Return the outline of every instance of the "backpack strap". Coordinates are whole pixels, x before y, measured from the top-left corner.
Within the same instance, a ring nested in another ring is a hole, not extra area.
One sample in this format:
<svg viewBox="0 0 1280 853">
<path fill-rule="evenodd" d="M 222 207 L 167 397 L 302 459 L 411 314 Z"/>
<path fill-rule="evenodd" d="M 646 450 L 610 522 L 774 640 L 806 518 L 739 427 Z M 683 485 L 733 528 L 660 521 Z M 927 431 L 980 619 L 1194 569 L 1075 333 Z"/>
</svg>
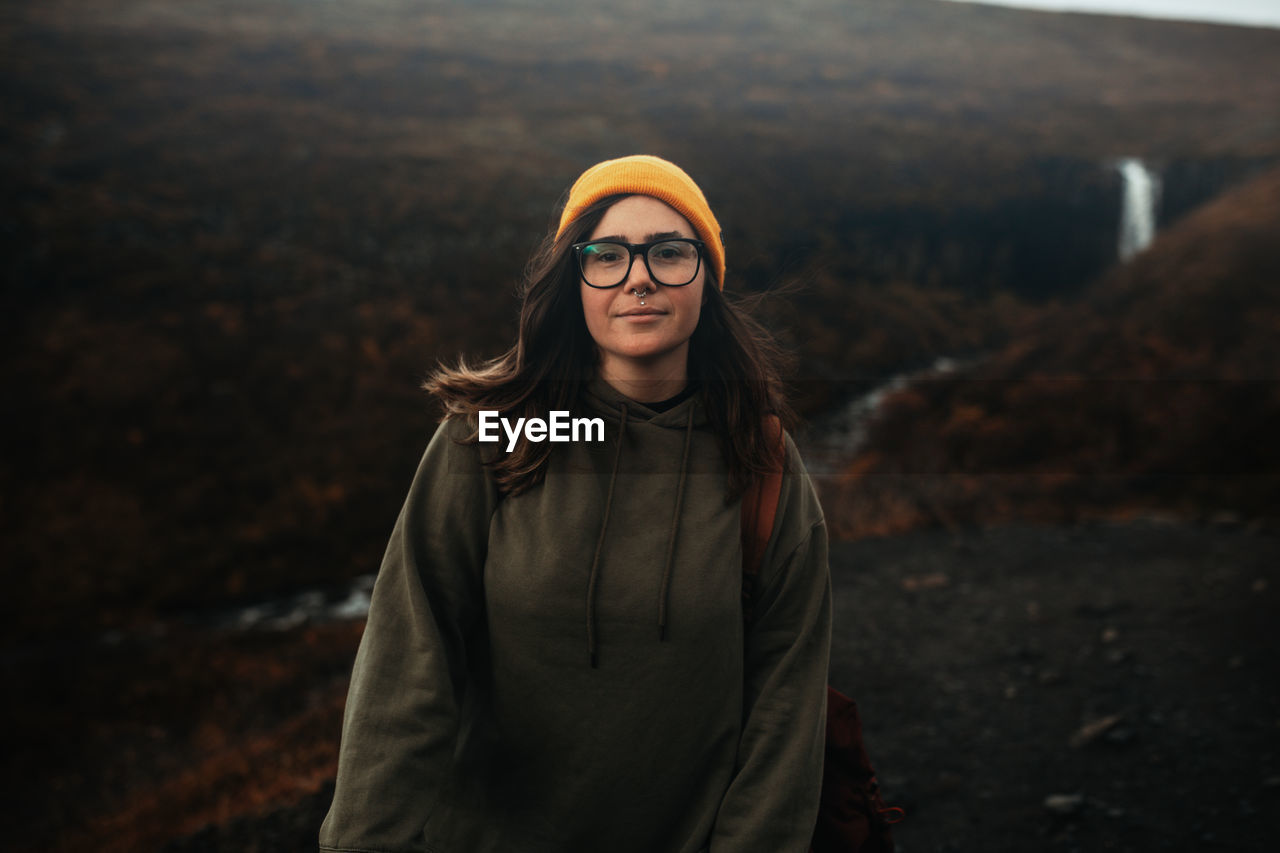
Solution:
<svg viewBox="0 0 1280 853">
<path fill-rule="evenodd" d="M 767 415 L 763 421 L 765 436 L 773 450 L 774 464 L 769 471 L 755 480 L 744 495 L 741 513 L 741 536 L 743 559 L 743 575 L 742 590 L 744 619 L 750 623 L 752 616 L 752 606 L 764 554 L 771 536 L 781 491 L 785 446 L 780 419 L 775 415 Z"/>
</svg>

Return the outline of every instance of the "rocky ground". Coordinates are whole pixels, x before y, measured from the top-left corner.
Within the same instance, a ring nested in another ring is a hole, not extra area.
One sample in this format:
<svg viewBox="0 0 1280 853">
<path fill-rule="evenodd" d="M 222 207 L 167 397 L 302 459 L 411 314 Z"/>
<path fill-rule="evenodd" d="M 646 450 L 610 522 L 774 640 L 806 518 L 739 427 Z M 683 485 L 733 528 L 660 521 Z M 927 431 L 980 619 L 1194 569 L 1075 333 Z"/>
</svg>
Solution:
<svg viewBox="0 0 1280 853">
<path fill-rule="evenodd" d="M 1279 827 L 1280 769 L 1276 748 L 1280 711 L 1274 634 L 1280 539 L 1261 532 L 1149 521 L 1070 527 L 1011 526 L 970 533 L 937 532 L 837 546 L 833 560 L 840 624 L 833 656 L 832 681 L 861 699 L 872 756 L 880 766 L 888 798 L 909 812 L 897 836 L 904 851 L 1264 850 Z"/>
<path fill-rule="evenodd" d="M 1280 538 L 1272 531 L 1232 524 L 1193 524 L 1150 518 L 1126 522 L 1067 526 L 1010 526 L 964 531 L 937 530 L 832 546 L 837 614 L 831 683 L 857 697 L 888 800 L 909 813 L 896 835 L 900 853 L 959 851 L 1262 851 L 1280 828 L 1280 759 L 1276 748 L 1280 709 L 1274 629 L 1280 583 Z M 333 789 L 330 782 L 295 804 L 229 820 L 167 843 L 167 852 L 309 850 Z"/>
</svg>

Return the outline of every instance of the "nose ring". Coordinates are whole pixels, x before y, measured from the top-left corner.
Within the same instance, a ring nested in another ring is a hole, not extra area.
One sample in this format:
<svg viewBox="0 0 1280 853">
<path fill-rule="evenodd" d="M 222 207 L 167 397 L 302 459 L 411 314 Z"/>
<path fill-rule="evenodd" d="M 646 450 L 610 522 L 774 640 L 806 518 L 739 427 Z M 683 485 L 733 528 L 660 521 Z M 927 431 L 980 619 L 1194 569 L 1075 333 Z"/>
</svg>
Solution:
<svg viewBox="0 0 1280 853">
<path fill-rule="evenodd" d="M 640 299 L 639 304 L 642 306 L 646 305 L 644 300 L 648 292 L 647 286 L 642 293 L 641 288 L 632 288 L 632 292 Z"/>
</svg>

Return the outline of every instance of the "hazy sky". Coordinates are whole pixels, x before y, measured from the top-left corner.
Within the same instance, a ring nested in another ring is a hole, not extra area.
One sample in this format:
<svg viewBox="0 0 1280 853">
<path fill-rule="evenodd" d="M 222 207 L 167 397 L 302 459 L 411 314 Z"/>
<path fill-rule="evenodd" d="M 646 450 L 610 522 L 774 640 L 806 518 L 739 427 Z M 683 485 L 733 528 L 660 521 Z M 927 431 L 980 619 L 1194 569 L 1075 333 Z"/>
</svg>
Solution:
<svg viewBox="0 0 1280 853">
<path fill-rule="evenodd" d="M 1160 18 L 1201 20 L 1231 23 L 1280 27 L 1280 0 L 980 0 L 996 4 L 1032 8 L 1136 15 Z"/>
</svg>

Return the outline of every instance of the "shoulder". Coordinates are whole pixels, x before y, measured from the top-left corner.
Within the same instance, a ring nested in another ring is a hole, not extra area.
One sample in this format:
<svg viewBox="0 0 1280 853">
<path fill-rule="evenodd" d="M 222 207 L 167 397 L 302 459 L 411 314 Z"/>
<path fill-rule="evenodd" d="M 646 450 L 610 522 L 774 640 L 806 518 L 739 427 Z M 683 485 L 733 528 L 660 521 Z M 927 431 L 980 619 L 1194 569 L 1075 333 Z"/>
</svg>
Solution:
<svg viewBox="0 0 1280 853">
<path fill-rule="evenodd" d="M 783 432 L 783 441 L 785 458 L 781 487 L 769 551 L 766 555 L 766 565 L 777 566 L 787 561 L 796 550 L 808 545 L 815 536 L 820 536 L 825 540 L 825 519 L 818 493 L 795 443 L 789 433 Z"/>
<path fill-rule="evenodd" d="M 471 416 L 460 414 L 450 414 L 440 421 L 436 430 L 436 436 L 450 441 L 455 444 L 462 444 L 475 443 L 473 439 L 475 431 Z"/>
<path fill-rule="evenodd" d="M 489 458 L 485 455 L 489 450 L 488 446 L 480 444 L 477 440 L 474 426 L 466 415 L 450 415 L 439 423 L 425 451 L 420 467 L 425 468 L 430 467 L 452 476 L 465 476 L 482 477 L 486 475 Z"/>
<path fill-rule="evenodd" d="M 805 465 L 802 457 L 790 434 L 784 433 L 785 452 L 786 456 L 779 512 L 793 518 L 796 523 L 809 527 L 822 523 L 824 516 L 815 485 Z"/>
<path fill-rule="evenodd" d="M 450 415 L 439 422 L 431 439 L 428 449 L 429 453 L 434 450 L 437 454 L 446 455 L 466 455 L 468 448 L 475 450 L 477 443 L 474 439 L 474 430 L 468 425 L 466 416 Z"/>
</svg>

